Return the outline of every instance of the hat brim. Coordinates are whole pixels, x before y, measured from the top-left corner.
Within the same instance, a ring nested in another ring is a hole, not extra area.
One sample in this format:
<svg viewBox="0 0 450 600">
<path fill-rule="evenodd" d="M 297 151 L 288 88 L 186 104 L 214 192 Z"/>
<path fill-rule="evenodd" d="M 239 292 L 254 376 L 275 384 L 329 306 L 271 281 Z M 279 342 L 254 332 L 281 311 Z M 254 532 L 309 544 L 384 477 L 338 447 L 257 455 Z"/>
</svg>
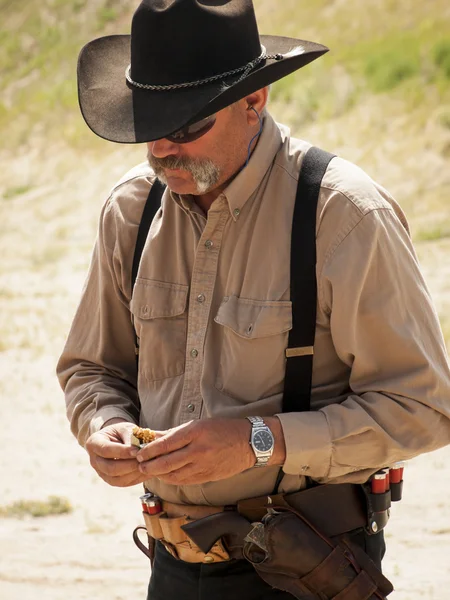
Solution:
<svg viewBox="0 0 450 600">
<path fill-rule="evenodd" d="M 268 55 L 279 54 L 285 55 L 281 60 L 271 59 L 264 60 L 243 79 L 239 76 L 195 87 L 168 91 L 153 91 L 136 88 L 126 82 L 125 72 L 130 62 L 130 35 L 116 35 L 98 38 L 90 42 L 81 50 L 78 62 L 78 93 L 81 112 L 89 128 L 97 135 L 107 140 L 122 143 L 140 143 L 163 138 L 190 123 L 217 112 L 249 94 L 282 78 L 318 58 L 328 51 L 327 47 L 313 42 L 278 36 L 259 36 Z M 224 90 L 224 82 L 228 87 Z"/>
</svg>

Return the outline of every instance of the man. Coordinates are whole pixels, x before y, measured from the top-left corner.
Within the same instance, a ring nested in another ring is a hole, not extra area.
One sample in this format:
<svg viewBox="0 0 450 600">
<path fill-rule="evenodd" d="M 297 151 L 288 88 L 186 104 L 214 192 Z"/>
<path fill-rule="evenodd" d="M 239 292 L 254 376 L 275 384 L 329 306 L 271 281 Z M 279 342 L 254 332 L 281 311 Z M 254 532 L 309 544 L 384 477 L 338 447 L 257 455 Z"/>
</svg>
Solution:
<svg viewBox="0 0 450 600">
<path fill-rule="evenodd" d="M 388 193 L 356 167 L 339 158 L 332 159 L 321 184 L 317 212 L 317 310 L 310 412 L 281 412 L 288 332 L 293 327 L 290 294 L 290 236 L 297 183 L 308 144 L 290 137 L 287 127 L 276 125 L 266 110 L 268 85 L 322 55 L 327 49 L 311 42 L 258 34 L 251 0 L 144 0 L 134 15 L 130 36 L 111 36 L 93 41 L 82 50 L 79 63 L 79 98 L 85 121 L 97 135 L 116 142 L 147 142 L 148 162 L 133 169 L 116 185 L 102 211 L 99 234 L 83 296 L 58 368 L 73 432 L 88 451 L 92 465 L 102 479 L 115 487 L 141 484 L 161 498 L 168 517 L 196 519 L 224 506 L 233 507 L 240 501 L 277 492 L 295 492 L 313 484 L 362 484 L 381 468 L 448 444 L 450 431 L 450 373 L 439 324 L 417 264 L 402 211 Z M 171 555 L 183 550 L 165 536 L 158 545 L 149 590 L 150 598 L 287 599 L 293 595 L 268 586 L 248 562 L 218 552 L 184 560 Z M 139 222 L 156 174 L 167 186 L 145 244 L 135 285 L 131 290 L 131 269 Z M 379 566 L 383 552 L 383 533 L 358 529 L 353 536 Z M 135 423 L 157 430 L 157 440 L 139 450 L 129 444 Z M 265 431 L 267 444 L 259 451 L 253 438 L 256 430 Z M 134 330 L 139 338 L 139 373 L 136 368 Z"/>
</svg>

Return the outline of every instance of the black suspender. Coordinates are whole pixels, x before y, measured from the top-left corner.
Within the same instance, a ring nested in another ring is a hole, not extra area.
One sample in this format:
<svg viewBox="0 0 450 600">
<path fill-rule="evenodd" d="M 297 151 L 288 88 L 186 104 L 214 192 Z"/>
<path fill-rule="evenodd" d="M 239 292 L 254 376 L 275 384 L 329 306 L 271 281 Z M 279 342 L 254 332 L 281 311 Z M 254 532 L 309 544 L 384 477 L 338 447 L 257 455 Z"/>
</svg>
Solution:
<svg viewBox="0 0 450 600">
<path fill-rule="evenodd" d="M 321 182 L 329 163 L 334 155 L 313 146 L 304 157 L 299 177 L 292 225 L 291 240 L 290 291 L 292 305 L 292 316 L 293 326 L 289 334 L 283 400 L 283 412 L 297 412 L 310 410 L 310 402 L 316 319 L 317 286 L 316 277 L 316 222 L 317 206 Z"/>
<path fill-rule="evenodd" d="M 165 189 L 165 186 L 157 179 L 156 179 L 150 191 L 144 208 L 139 226 L 134 255 L 133 260 L 132 270 L 131 291 L 133 292 L 134 285 L 136 280 L 141 257 L 151 224 L 156 213 L 161 205 L 161 199 Z"/>
<path fill-rule="evenodd" d="M 290 279 L 293 327 L 289 333 L 283 402 L 283 412 L 310 411 L 310 404 L 313 358 L 313 351 L 315 335 L 317 291 L 316 274 L 316 221 L 317 205 L 321 182 L 329 163 L 334 156 L 313 146 L 306 154 L 303 160 L 298 183 L 292 226 Z M 153 219 L 161 204 L 161 200 L 165 187 L 159 180 L 155 180 L 146 202 L 139 227 L 132 267 L 132 290 L 133 290 L 144 245 Z M 136 354 L 138 354 L 138 341 L 136 336 Z"/>
<path fill-rule="evenodd" d="M 131 279 L 131 296 L 133 293 L 134 287 L 144 246 L 154 217 L 161 205 L 161 200 L 165 187 L 157 178 L 151 188 L 144 207 L 139 226 L 135 248 L 133 259 Z M 136 360 L 138 364 L 139 346 L 139 342 L 134 325 L 133 317 L 132 318 L 135 342 Z"/>
</svg>

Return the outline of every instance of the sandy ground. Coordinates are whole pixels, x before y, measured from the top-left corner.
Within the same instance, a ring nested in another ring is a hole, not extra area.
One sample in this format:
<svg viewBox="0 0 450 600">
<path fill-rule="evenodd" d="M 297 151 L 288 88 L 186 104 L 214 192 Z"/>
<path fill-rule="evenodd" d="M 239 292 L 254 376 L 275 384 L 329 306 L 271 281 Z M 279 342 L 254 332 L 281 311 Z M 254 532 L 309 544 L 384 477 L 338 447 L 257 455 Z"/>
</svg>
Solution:
<svg viewBox="0 0 450 600">
<path fill-rule="evenodd" d="M 108 155 L 100 164 L 80 154 L 61 158 L 53 150 L 51 162 L 38 171 L 33 167 L 38 157 L 31 152 L 15 159 L 5 180 L 0 172 L 0 187 L 5 188 L 25 180 L 30 188 L 0 204 L 1 235 L 0 243 L 0 420 L 2 427 L 0 458 L 1 506 L 19 499 L 44 500 L 51 494 L 69 498 L 73 507 L 72 514 L 44 518 L 0 519 L 0 599 L 5 600 L 124 600 L 145 598 L 149 572 L 148 561 L 134 545 L 130 533 L 141 521 L 139 500 L 140 488 L 122 490 L 110 488 L 99 479 L 89 466 L 86 455 L 70 434 L 64 411 L 64 400 L 54 374 L 55 366 L 80 293 L 95 232 L 99 209 L 110 185 L 131 165 L 141 159 L 136 150 L 121 149 Z M 449 448 L 419 457 L 407 466 L 403 503 L 394 506 L 387 533 L 388 549 L 384 570 L 395 584 L 394 600 L 446 600 L 450 594 L 450 483 L 446 466 L 450 460 Z M 450 239 L 419 245 L 423 267 L 441 315 L 450 315 Z"/>
</svg>

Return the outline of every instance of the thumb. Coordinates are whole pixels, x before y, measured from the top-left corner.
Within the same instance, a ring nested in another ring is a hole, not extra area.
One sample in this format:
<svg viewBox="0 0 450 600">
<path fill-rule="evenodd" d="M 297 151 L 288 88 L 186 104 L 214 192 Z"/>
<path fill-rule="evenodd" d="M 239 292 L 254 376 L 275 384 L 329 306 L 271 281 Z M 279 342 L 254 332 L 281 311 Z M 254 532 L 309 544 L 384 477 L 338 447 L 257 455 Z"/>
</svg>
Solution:
<svg viewBox="0 0 450 600">
<path fill-rule="evenodd" d="M 140 450 L 137 456 L 138 461 L 140 462 L 152 459 L 162 455 L 168 454 L 185 447 L 192 441 L 192 436 L 191 429 L 184 425 L 169 430 L 166 432 L 156 432 L 156 439 L 148 444 Z"/>
<path fill-rule="evenodd" d="M 130 438 L 127 445 L 121 436 L 115 436 L 115 439 L 111 439 L 110 435 L 105 431 L 100 431 L 90 436 L 86 444 L 86 449 L 90 455 L 96 455 L 104 458 L 115 459 L 128 459 L 136 456 L 137 452 L 137 449 L 130 445 Z"/>
</svg>

